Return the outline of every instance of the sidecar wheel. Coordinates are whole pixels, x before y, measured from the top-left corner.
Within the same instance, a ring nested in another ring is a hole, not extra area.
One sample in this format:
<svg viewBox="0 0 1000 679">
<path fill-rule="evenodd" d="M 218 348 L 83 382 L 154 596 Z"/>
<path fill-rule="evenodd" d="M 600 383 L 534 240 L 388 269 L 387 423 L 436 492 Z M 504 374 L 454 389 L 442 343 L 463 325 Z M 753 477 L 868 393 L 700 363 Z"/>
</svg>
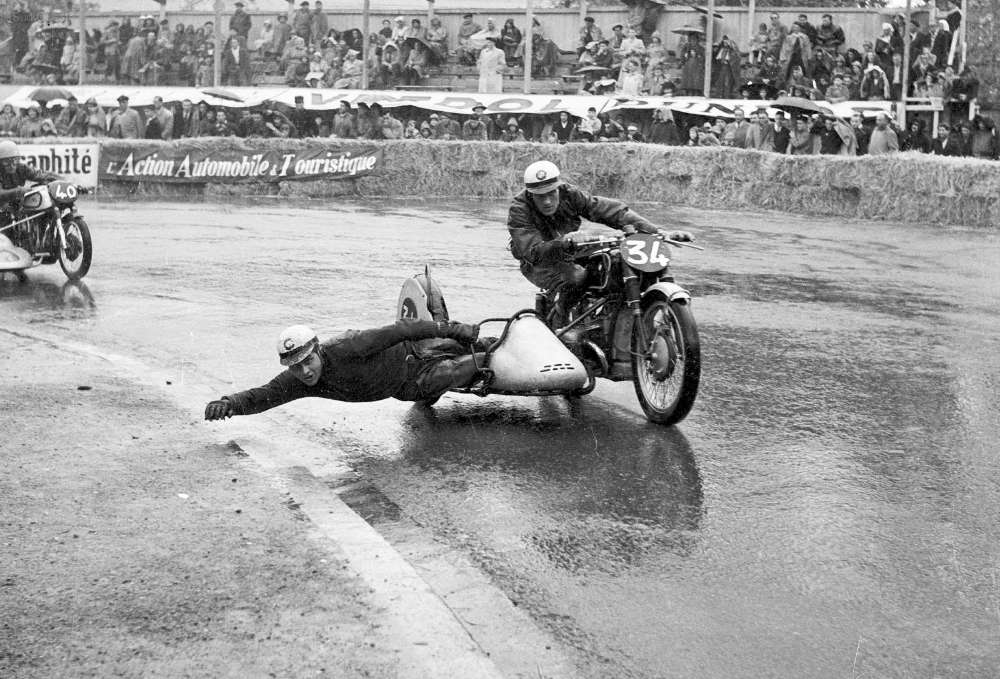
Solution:
<svg viewBox="0 0 1000 679">
<path fill-rule="evenodd" d="M 436 397 L 418 400 L 414 403 L 419 406 L 425 408 L 429 408 L 433 406 L 440 400 L 440 396 Z"/>
<path fill-rule="evenodd" d="M 93 250 L 91 235 L 88 225 L 82 217 L 76 216 L 64 225 L 66 240 L 66 248 L 60 248 L 58 255 L 60 265 L 69 280 L 77 281 L 83 278 L 88 272 L 91 265 Z"/>
<path fill-rule="evenodd" d="M 645 330 L 646 342 L 644 347 L 638 322 L 633 328 L 632 341 L 632 363 L 634 387 L 639 401 L 648 420 L 657 424 L 672 425 L 683 420 L 690 411 L 696 398 L 700 379 L 700 342 L 697 327 L 688 300 L 671 301 L 664 296 L 658 294 L 652 296 L 643 306 L 640 322 Z"/>
</svg>

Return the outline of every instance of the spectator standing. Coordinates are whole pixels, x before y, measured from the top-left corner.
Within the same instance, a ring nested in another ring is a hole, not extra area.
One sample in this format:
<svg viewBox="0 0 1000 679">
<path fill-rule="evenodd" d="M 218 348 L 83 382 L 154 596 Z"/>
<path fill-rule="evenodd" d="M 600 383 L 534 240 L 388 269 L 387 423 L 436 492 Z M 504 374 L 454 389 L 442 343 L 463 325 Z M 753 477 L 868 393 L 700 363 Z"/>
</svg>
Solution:
<svg viewBox="0 0 1000 679">
<path fill-rule="evenodd" d="M 478 57 L 479 78 L 478 89 L 479 93 L 501 93 L 503 88 L 503 78 L 505 70 L 506 60 L 505 53 L 497 48 L 496 43 L 493 39 L 487 39 Z"/>
<path fill-rule="evenodd" d="M 824 119 L 823 128 L 819 133 L 820 143 L 820 153 L 827 155 L 839 155 L 843 146 L 843 140 L 835 127 L 835 117 L 831 115 L 827 115 Z"/>
<path fill-rule="evenodd" d="M 552 125 L 552 131 L 556 134 L 557 142 L 563 144 L 575 140 L 576 134 L 576 125 L 571 118 L 568 112 L 563 111 L 558 114 L 558 120 Z"/>
<path fill-rule="evenodd" d="M 462 138 L 462 132 L 461 125 L 455 120 L 445 113 L 440 113 L 438 123 L 435 129 L 435 135 L 437 139 L 446 140 L 458 140 Z"/>
<path fill-rule="evenodd" d="M 222 70 L 223 84 L 230 86 L 248 86 L 250 82 L 251 63 L 249 53 L 244 43 L 240 40 L 238 35 L 232 35 L 227 39 L 222 52 Z"/>
<path fill-rule="evenodd" d="M 467 13 L 463 15 L 463 20 L 458 29 L 458 36 L 457 57 L 460 64 L 465 65 L 475 65 L 477 56 L 477 50 L 473 43 L 472 36 L 482 30 L 481 26 L 477 23 L 473 21 L 473 14 Z"/>
<path fill-rule="evenodd" d="M 105 77 L 113 82 L 117 84 L 121 82 L 121 49 L 119 31 L 119 25 L 117 21 L 113 20 L 107 25 L 101 40 L 101 43 L 104 49 L 105 61 Z"/>
<path fill-rule="evenodd" d="M 271 20 L 264 20 L 260 31 L 249 47 L 253 50 L 257 51 L 262 54 L 269 50 L 274 41 L 274 28 Z"/>
<path fill-rule="evenodd" d="M 9 21 L 11 28 L 11 48 L 13 52 L 13 62 L 15 65 L 20 63 L 29 50 L 30 44 L 28 30 L 32 23 L 32 18 L 26 7 L 25 2 L 18 0 L 14 5 L 10 14 Z"/>
<path fill-rule="evenodd" d="M 122 62 L 121 67 L 122 80 L 124 84 L 141 84 L 143 74 L 142 70 L 146 63 L 146 42 L 142 35 L 134 35 L 128 42 Z"/>
<path fill-rule="evenodd" d="M 786 36 L 779 53 L 779 64 L 781 71 L 787 78 L 789 73 L 798 65 L 804 70 L 806 66 L 806 62 L 812 54 L 812 47 L 809 39 L 802 30 L 801 26 L 797 23 L 793 23 L 789 32 Z"/>
<path fill-rule="evenodd" d="M 791 136 L 787 151 L 788 155 L 812 155 L 818 153 L 819 147 L 819 139 L 810 129 L 809 119 L 803 116 L 796 119 L 794 131 Z"/>
<path fill-rule="evenodd" d="M 173 128 L 173 139 L 189 138 L 196 136 L 199 123 L 199 113 L 190 99 L 186 99 L 181 102 L 181 109 L 174 115 Z"/>
<path fill-rule="evenodd" d="M 971 155 L 977 158 L 985 159 L 996 160 L 998 156 L 998 147 L 995 123 L 989 118 L 980 115 L 976 115 L 972 122 L 972 126 Z"/>
<path fill-rule="evenodd" d="M 653 110 L 651 123 L 648 138 L 651 143 L 667 145 L 680 145 L 681 141 L 680 133 L 673 119 L 671 111 L 665 105 Z"/>
<path fill-rule="evenodd" d="M 680 46 L 681 80 L 678 94 L 694 96 L 702 94 L 703 89 L 705 66 L 705 58 L 704 49 L 699 34 L 690 32 Z"/>
<path fill-rule="evenodd" d="M 303 40 L 304 44 L 308 44 L 311 38 L 312 20 L 312 14 L 310 10 L 310 6 L 308 0 L 303 0 L 294 14 L 292 18 L 292 32 Z"/>
<path fill-rule="evenodd" d="M 85 103 L 85 107 L 87 114 L 87 119 L 86 136 L 96 138 L 105 137 L 108 131 L 107 122 L 107 118 L 104 111 L 92 96 Z"/>
<path fill-rule="evenodd" d="M 739 108 L 734 109 L 734 120 L 726 125 L 720 140 L 721 144 L 725 146 L 733 146 L 739 148 L 746 148 L 747 135 L 749 131 L 749 125 L 746 120 L 745 112 Z"/>
<path fill-rule="evenodd" d="M 814 44 L 822 49 L 831 56 L 837 55 L 846 41 L 843 29 L 833 23 L 832 15 L 828 14 L 823 14 L 820 25 L 816 30 Z"/>
<path fill-rule="evenodd" d="M 21 117 L 18 129 L 17 136 L 23 138 L 34 138 L 43 136 L 56 135 L 56 130 L 52 122 L 42 116 L 40 107 L 38 103 L 32 103 L 26 110 L 25 115 Z"/>
<path fill-rule="evenodd" d="M 68 137 L 83 137 L 86 135 L 87 123 L 87 116 L 85 110 L 78 106 L 78 101 L 75 96 L 71 95 L 67 98 L 67 103 L 55 120 L 55 126 L 59 136 Z"/>
<path fill-rule="evenodd" d="M 472 107 L 474 116 L 463 123 L 462 128 L 462 139 L 468 141 L 486 141 L 488 138 L 488 130 L 487 126 L 483 120 L 486 108 L 483 104 L 478 103 Z"/>
<path fill-rule="evenodd" d="M 311 42 L 314 46 L 318 46 L 323 39 L 328 35 L 329 29 L 328 19 L 324 11 L 321 0 L 315 0 L 311 17 L 310 28 L 310 38 Z"/>
<path fill-rule="evenodd" d="M 872 131 L 868 145 L 868 155 L 881 155 L 899 151 L 899 145 L 898 138 L 896 133 L 889 124 L 889 117 L 885 112 L 879 112 L 876 117 L 875 127 Z"/>
<path fill-rule="evenodd" d="M 856 140 L 856 155 L 867 155 L 869 145 L 870 133 L 863 123 L 863 119 L 861 113 L 854 113 L 851 117 L 851 125 L 852 131 Z"/>
<path fill-rule="evenodd" d="M 951 43 L 951 34 L 949 30 L 949 26 L 946 20 L 942 19 L 937 22 L 929 37 L 931 42 L 932 52 L 935 55 L 938 68 L 942 68 L 946 65 L 951 65 L 949 59 Z"/>
<path fill-rule="evenodd" d="M 757 33 L 751 38 L 748 53 L 750 65 L 758 65 L 763 63 L 768 47 L 768 25 L 765 23 L 759 23 Z"/>
<path fill-rule="evenodd" d="M 795 23 L 798 24 L 802 32 L 806 35 L 809 40 L 811 45 L 815 45 L 818 37 L 818 31 L 809 21 L 807 15 L 803 14 L 799 14 Z"/>
<path fill-rule="evenodd" d="M 299 138 L 312 137 L 316 136 L 316 131 L 311 112 L 305 109 L 304 104 L 304 98 L 301 94 L 294 97 L 294 107 L 288 117 L 298 134 Z"/>
<path fill-rule="evenodd" d="M 932 143 L 932 154 L 941 156 L 958 157 L 964 155 L 961 142 L 957 135 L 955 135 L 947 124 L 941 123 L 938 128 L 938 136 Z"/>
<path fill-rule="evenodd" d="M 229 30 L 234 31 L 241 38 L 243 46 L 247 45 L 248 36 L 252 26 L 252 21 L 250 16 L 245 12 L 243 0 L 238 0 L 234 3 L 235 7 L 235 11 L 229 22 Z"/>
<path fill-rule="evenodd" d="M 173 139 L 174 118 L 173 114 L 167 107 L 163 106 L 163 101 L 161 96 L 155 96 L 153 99 L 153 104 L 147 121 L 145 137 L 149 139 L 159 139 L 165 141 L 169 141 Z"/>
<path fill-rule="evenodd" d="M 510 117 L 505 128 L 501 133 L 499 141 L 504 142 L 509 142 L 526 141 L 525 136 L 519 125 L 518 121 L 515 117 Z"/>
<path fill-rule="evenodd" d="M 382 139 L 403 139 L 404 125 L 391 114 L 391 110 L 385 109 L 381 114 L 379 121 L 379 129 Z M 375 109 L 376 105 L 371 108 Z"/>
<path fill-rule="evenodd" d="M 769 18 L 770 23 L 767 30 L 767 53 L 773 56 L 776 60 L 780 60 L 780 54 L 786 38 L 788 34 L 788 29 L 780 22 L 780 16 L 776 13 L 772 13 Z"/>
<path fill-rule="evenodd" d="M 775 119 L 771 129 L 771 148 L 775 153 L 784 154 L 788 152 L 789 145 L 791 137 L 791 132 L 788 127 L 784 112 L 779 110 L 775 114 Z"/>
<path fill-rule="evenodd" d="M 586 16 L 583 25 L 579 31 L 579 36 L 577 54 L 579 56 L 588 49 L 588 45 L 598 42 L 603 39 L 603 32 L 595 23 L 593 16 Z"/>
<path fill-rule="evenodd" d="M 908 130 L 899 135 L 899 151 L 917 151 L 923 153 L 930 153 L 933 144 L 924 131 L 925 122 L 921 119 L 917 118 L 910 123 Z"/>
<path fill-rule="evenodd" d="M 271 46 L 265 47 L 265 51 L 270 53 L 279 55 L 283 54 L 286 45 L 292 34 L 292 28 L 288 21 L 287 15 L 281 14 L 277 15 L 277 22 L 274 28 Z"/>
<path fill-rule="evenodd" d="M 772 129 L 767 114 L 766 109 L 760 109 L 751 113 L 749 117 L 749 129 L 747 135 L 745 148 L 749 149 L 764 150 L 772 150 Z"/>
<path fill-rule="evenodd" d="M 120 95 L 117 100 L 120 107 L 111 114 L 109 125 L 109 136 L 114 138 L 129 139 L 145 138 L 145 126 L 138 112 L 129 107 L 129 98 L 125 95 Z"/>
<path fill-rule="evenodd" d="M 332 136 L 336 138 L 347 139 L 351 139 L 355 137 L 357 133 L 355 119 L 349 102 L 341 100 L 338 111 L 334 114 L 332 129 Z"/>
</svg>

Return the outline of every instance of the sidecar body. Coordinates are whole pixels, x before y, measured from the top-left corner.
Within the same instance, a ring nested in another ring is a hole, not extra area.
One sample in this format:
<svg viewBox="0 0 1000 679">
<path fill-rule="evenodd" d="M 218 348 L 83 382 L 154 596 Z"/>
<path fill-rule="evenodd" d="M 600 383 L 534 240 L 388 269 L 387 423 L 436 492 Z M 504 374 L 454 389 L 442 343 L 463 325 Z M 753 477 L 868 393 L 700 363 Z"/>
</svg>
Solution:
<svg viewBox="0 0 1000 679">
<path fill-rule="evenodd" d="M 37 265 L 41 262 L 30 254 L 28 251 L 14 245 L 9 238 L 0 233 L 0 273 L 5 272 L 9 272 L 20 273 L 27 269 Z"/>
<path fill-rule="evenodd" d="M 509 317 L 482 320 L 481 339 L 494 326 L 500 330 L 499 337 L 485 348 L 482 369 L 487 378 L 483 383 L 467 389 L 455 389 L 460 392 L 535 396 L 585 394 L 594 388 L 594 379 L 582 362 L 549 329 L 532 309 L 524 309 Z M 441 290 L 432 279 L 428 267 L 424 273 L 409 279 L 404 283 L 397 308 L 397 319 L 448 320 L 447 310 Z"/>
</svg>

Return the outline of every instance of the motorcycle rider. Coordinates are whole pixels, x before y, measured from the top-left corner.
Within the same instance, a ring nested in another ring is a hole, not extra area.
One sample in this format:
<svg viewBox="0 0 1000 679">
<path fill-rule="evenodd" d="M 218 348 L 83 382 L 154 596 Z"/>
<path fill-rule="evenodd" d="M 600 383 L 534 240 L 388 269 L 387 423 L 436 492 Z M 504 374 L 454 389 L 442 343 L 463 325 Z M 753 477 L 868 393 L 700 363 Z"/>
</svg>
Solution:
<svg viewBox="0 0 1000 679">
<path fill-rule="evenodd" d="M 13 222 L 13 214 L 16 210 L 25 191 L 24 184 L 29 181 L 40 183 L 44 183 L 61 179 L 58 175 L 41 171 L 22 162 L 19 147 L 12 141 L 3 139 L 0 143 L 0 228 L 4 227 Z"/>
<path fill-rule="evenodd" d="M 233 416 L 259 413 L 297 399 L 311 396 L 350 402 L 370 402 L 392 397 L 404 401 L 432 401 L 451 388 L 470 386 L 480 377 L 478 365 L 483 365 L 483 354 L 472 354 L 465 346 L 472 344 L 477 352 L 485 340 L 477 342 L 479 326 L 446 321 L 400 320 L 390 325 L 362 331 L 350 331 L 321 343 L 311 329 L 303 325 L 290 326 L 279 335 L 277 346 L 279 361 L 288 368 L 265 385 L 227 395 L 208 403 L 205 410 L 205 420 L 218 420 Z"/>
<path fill-rule="evenodd" d="M 523 173 L 524 189 L 515 196 L 509 209 L 508 222 L 511 252 L 520 262 L 520 270 L 527 279 L 556 298 L 556 328 L 564 322 L 566 312 L 579 298 L 584 288 L 587 271 L 573 260 L 578 242 L 588 236 L 579 232 L 582 218 L 630 233 L 638 232 L 654 234 L 661 232 L 657 227 L 620 201 L 590 194 L 564 181 L 557 166 L 553 162 L 543 160 L 530 164 Z M 685 231 L 662 232 L 670 239 L 677 241 L 692 241 L 692 235 Z"/>
</svg>

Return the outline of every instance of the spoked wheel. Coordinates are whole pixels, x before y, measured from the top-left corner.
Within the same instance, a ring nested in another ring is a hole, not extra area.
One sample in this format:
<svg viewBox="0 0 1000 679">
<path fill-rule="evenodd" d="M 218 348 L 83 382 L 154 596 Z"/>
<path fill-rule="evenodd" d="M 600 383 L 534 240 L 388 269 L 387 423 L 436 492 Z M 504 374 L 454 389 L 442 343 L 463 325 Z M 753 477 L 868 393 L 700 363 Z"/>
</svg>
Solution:
<svg viewBox="0 0 1000 679">
<path fill-rule="evenodd" d="M 80 280 L 88 273 L 91 263 L 93 250 L 91 236 L 88 226 L 82 217 L 77 216 L 64 224 L 66 247 L 60 247 L 59 254 L 59 264 L 70 281 Z"/>
<path fill-rule="evenodd" d="M 645 331 L 645 343 L 638 322 L 632 329 L 632 357 L 633 379 L 636 393 L 647 419 L 654 423 L 671 425 L 683 420 L 690 411 L 696 398 L 700 377 L 700 343 L 696 324 L 687 300 L 672 302 L 662 295 L 655 295 L 644 305 L 640 321 Z"/>
</svg>

